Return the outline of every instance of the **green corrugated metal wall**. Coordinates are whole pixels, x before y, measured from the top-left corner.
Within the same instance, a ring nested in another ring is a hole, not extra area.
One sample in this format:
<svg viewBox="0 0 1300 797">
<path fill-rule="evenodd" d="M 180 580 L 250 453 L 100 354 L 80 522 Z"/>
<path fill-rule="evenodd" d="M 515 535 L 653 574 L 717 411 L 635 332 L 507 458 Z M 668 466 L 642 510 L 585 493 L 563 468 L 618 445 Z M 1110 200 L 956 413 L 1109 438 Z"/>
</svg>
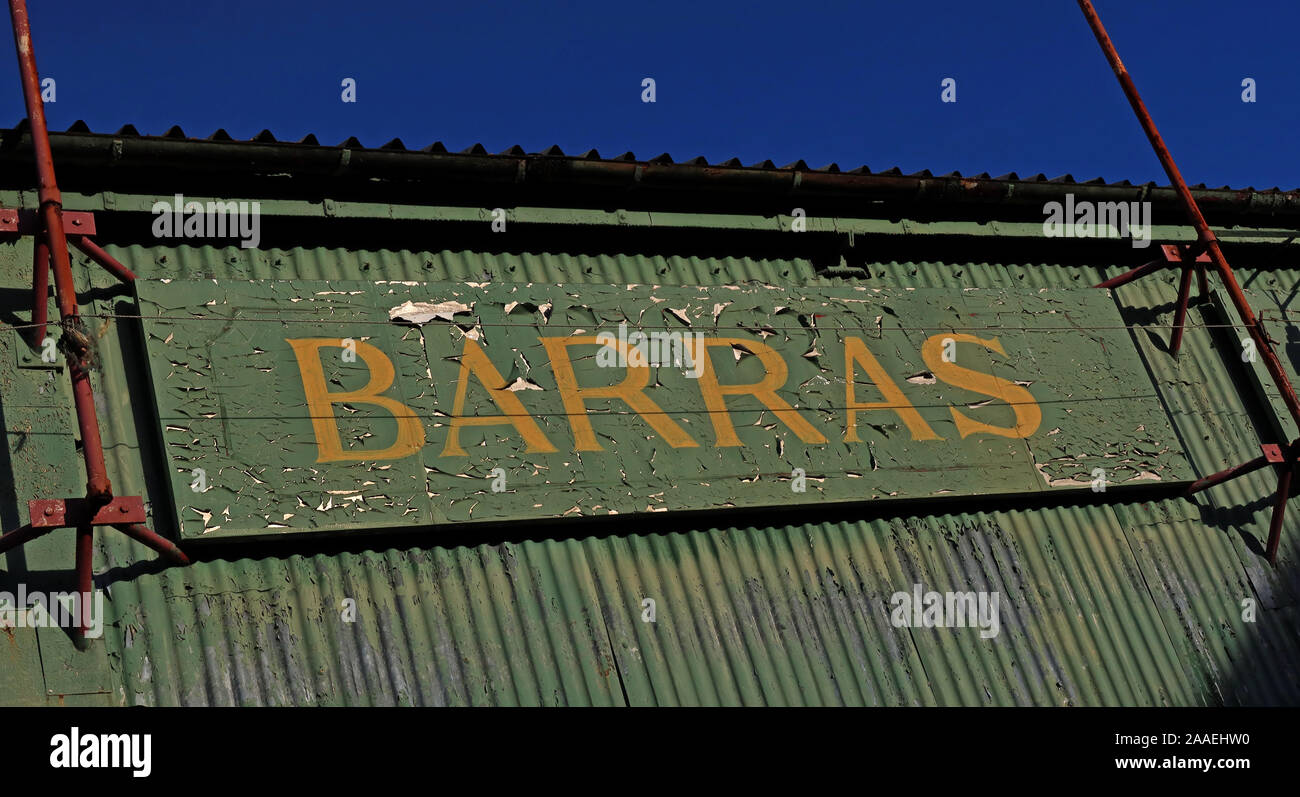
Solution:
<svg viewBox="0 0 1300 797">
<path fill-rule="evenodd" d="M 818 518 L 781 527 L 698 528 L 666 514 L 628 534 L 547 529 L 545 538 L 440 547 L 432 535 L 391 539 L 380 549 L 267 551 L 252 558 L 225 558 L 213 547 L 190 569 L 164 569 L 146 551 L 117 534 L 97 536 L 96 582 L 109 592 L 107 637 L 85 654 L 74 652 L 62 631 L 18 629 L 0 660 L 0 702 L 180 705 L 305 704 L 962 704 L 1183 705 L 1300 702 L 1296 558 L 1300 522 L 1289 516 L 1277 572 L 1265 565 L 1248 540 L 1266 536 L 1271 478 L 1263 472 L 1211 491 L 1200 500 L 1002 510 L 861 520 Z M 113 254 L 144 277 L 456 279 L 550 282 L 724 284 L 753 280 L 781 286 L 814 286 L 822 281 L 808 261 L 694 258 L 623 254 L 398 252 L 304 249 L 251 253 L 236 248 L 108 246 Z M 1254 457 L 1258 442 L 1225 351 L 1205 328 L 1193 328 L 1176 362 L 1141 329 L 1135 335 L 1199 473 Z M 25 500 L 35 494 L 79 494 L 65 376 L 14 367 L 19 348 L 12 332 L 2 335 L 4 413 L 16 492 L 3 496 L 6 528 L 25 521 Z M 120 494 L 163 495 L 143 474 L 159 461 L 136 431 L 149 425 L 149 397 L 128 321 L 105 326 L 97 382 L 110 470 Z M 867 263 L 873 283 L 903 286 L 1015 286 L 1027 291 L 1095 283 L 1097 268 L 954 262 Z M 888 624 L 888 596 L 915 583 L 939 590 L 990 589 L 1003 594 L 1002 634 L 990 641 L 944 629 L 896 629 Z M 64 530 L 9 556 L 5 577 L 64 588 L 72 566 L 72 533 Z M 1168 323 L 1174 290 L 1163 281 L 1146 281 L 1119 292 L 1131 324 Z M 0 244 L 0 276 L 20 309 L 30 261 L 30 243 Z M 132 312 L 124 294 L 112 295 L 110 278 L 89 269 L 97 286 L 92 312 Z M 1242 275 L 1292 291 L 1300 270 Z M 1258 622 L 1242 622 L 1242 599 L 1259 601 Z M 643 597 L 656 600 L 656 623 L 641 622 Z M 341 621 L 346 598 L 357 601 L 357 622 Z"/>
</svg>

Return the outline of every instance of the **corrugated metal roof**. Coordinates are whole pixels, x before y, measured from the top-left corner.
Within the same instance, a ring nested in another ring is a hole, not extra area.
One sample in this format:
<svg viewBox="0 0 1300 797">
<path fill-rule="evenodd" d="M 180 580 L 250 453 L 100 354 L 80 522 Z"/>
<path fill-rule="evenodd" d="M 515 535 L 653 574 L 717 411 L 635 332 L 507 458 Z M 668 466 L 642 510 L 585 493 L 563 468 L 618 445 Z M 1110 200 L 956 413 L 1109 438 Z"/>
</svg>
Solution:
<svg viewBox="0 0 1300 797">
<path fill-rule="evenodd" d="M 112 701 L 129 704 L 957 704 L 1194 705 L 1300 702 L 1296 570 L 1263 566 L 1242 536 L 1266 534 L 1268 478 L 1259 474 L 1209 492 L 1212 501 L 1049 507 L 810 522 L 786 526 L 698 528 L 659 515 L 651 527 L 616 535 L 443 546 L 420 540 L 379 548 L 228 557 L 216 550 L 188 569 L 157 569 L 151 555 L 118 535 L 100 536 L 100 581 L 111 588 L 110 665 L 121 686 Z M 186 270 L 253 278 L 355 276 L 362 261 L 376 279 L 430 279 L 472 278 L 507 257 L 524 263 L 519 281 L 673 281 L 716 285 L 754 277 L 776 284 L 809 284 L 820 280 L 808 264 L 546 254 L 274 251 L 277 267 L 232 265 L 232 252 L 207 248 L 124 247 L 112 253 L 147 276 Z M 1152 357 L 1159 380 L 1222 426 L 1189 443 L 1201 468 L 1238 461 L 1251 450 L 1253 437 L 1229 376 L 1212 365 L 1216 347 L 1205 329 L 1191 329 L 1179 361 Z M 896 629 L 887 624 L 887 596 L 914 583 L 937 589 L 993 589 L 1010 601 L 1001 636 L 988 644 L 937 629 Z M 874 279 L 898 285 L 1014 284 L 1030 290 L 1099 279 L 1099 269 L 932 262 L 868 264 Z M 136 422 L 119 369 L 104 369 L 102 393 L 119 399 L 104 413 L 111 469 L 124 491 L 153 490 L 141 468 Z M 1134 312 L 1168 307 L 1169 287 L 1153 281 L 1126 289 L 1124 303 Z M 1280 561 L 1295 562 L 1300 523 L 1290 514 Z M 1266 607 L 1252 626 L 1242 622 L 1241 601 L 1254 596 Z M 351 597 L 360 606 L 356 625 L 341 622 L 342 600 Z M 656 623 L 641 622 L 643 597 L 657 600 Z M 109 362 L 119 360 L 118 337 L 109 335 Z"/>
<path fill-rule="evenodd" d="M 439 549 L 407 548 L 343 554 L 210 562 L 116 584 L 112 601 L 126 630 L 120 663 L 130 704 L 718 704 L 875 705 L 924 704 L 1198 705 L 1295 701 L 1294 606 L 1249 630 L 1228 615 L 1247 585 L 1230 550 L 1208 562 L 1161 560 L 1200 531 L 1192 521 L 1127 528 L 1114 508 L 1094 507 L 807 524 L 776 528 L 723 528 Z M 943 629 L 895 629 L 887 623 L 889 594 L 916 582 L 938 590 L 989 589 L 1014 602 L 993 645 Z M 358 623 L 340 623 L 338 609 L 347 596 L 359 600 Z M 656 600 L 656 623 L 642 622 L 642 599 Z"/>
<path fill-rule="evenodd" d="M 410 536 L 381 543 L 207 550 L 192 568 L 165 568 L 145 549 L 115 533 L 97 536 L 96 579 L 110 593 L 107 638 L 86 654 L 70 654 L 61 636 L 43 631 L 9 646 L 14 671 L 0 680 L 0 702 L 41 701 L 23 674 L 38 666 L 51 701 L 160 705 L 291 704 L 958 704 L 1199 705 L 1300 703 L 1299 517 L 1289 513 L 1276 571 L 1263 562 L 1253 542 L 1266 537 L 1272 479 L 1261 471 L 1188 501 L 982 507 L 942 513 L 868 517 L 823 516 L 784 525 L 700 527 L 667 514 L 602 534 L 518 531 L 509 538 L 470 543 Z M 639 253 L 502 252 L 457 248 L 431 252 L 294 248 L 252 258 L 237 248 L 106 245 L 144 278 L 168 277 L 457 280 L 492 278 L 517 281 L 722 285 L 751 280 L 788 287 L 830 283 L 809 260 L 694 257 Z M 1230 361 L 1238 354 L 1203 326 L 1191 327 L 1177 361 L 1160 351 L 1174 291 L 1167 277 L 1139 282 L 1116 293 L 1193 463 L 1202 473 L 1255 456 L 1259 439 Z M 137 397 L 148 391 L 129 323 L 105 326 L 96 381 L 110 472 L 120 494 L 163 495 L 153 470 L 161 466 Z M 72 467 L 73 427 L 55 413 L 67 400 L 31 373 L 4 391 L 16 496 L 80 488 Z M 1063 265 L 1049 260 L 1059 241 L 1005 262 L 866 262 L 868 280 L 889 286 L 1014 286 L 1027 292 L 1095 282 L 1120 264 Z M 888 596 L 917 582 L 934 589 L 991 589 L 1013 603 L 995 640 L 888 624 Z M 8 557 L 6 575 L 57 581 L 72 568 L 71 537 L 54 534 Z M 29 284 L 29 241 L 0 246 L 0 279 L 18 295 Z M 1296 269 L 1240 269 L 1241 282 L 1291 291 L 1300 281 Z M 96 286 L 94 313 L 132 307 L 99 271 L 77 269 Z M 48 441 L 22 451 L 33 418 L 46 424 Z M 1259 601 L 1257 622 L 1243 620 L 1242 600 Z M 656 622 L 641 621 L 645 597 L 656 600 Z M 348 598 L 358 604 L 355 624 L 341 619 Z M 0 355 L 15 363 L 12 338 Z"/>
<path fill-rule="evenodd" d="M 908 173 L 896 166 L 874 170 L 867 164 L 842 167 L 836 162 L 813 168 L 802 159 L 780 166 L 769 159 L 746 164 L 736 157 L 711 161 L 702 155 L 677 160 L 667 152 L 651 157 L 639 157 L 630 151 L 611 157 L 603 156 L 595 149 L 569 154 L 556 144 L 539 151 L 529 151 L 517 144 L 495 153 L 478 142 L 462 148 L 439 141 L 412 150 L 398 137 L 378 146 L 366 146 L 353 135 L 332 147 L 339 149 L 422 153 L 482 157 L 506 157 L 559 158 L 573 160 L 666 165 L 705 166 L 717 169 L 743 169 L 756 170 L 964 180 L 982 182 L 1040 183 L 1121 188 L 1135 186 L 1130 180 L 1108 181 L 1101 177 L 1078 179 L 1069 173 L 1050 177 L 1041 172 L 1022 176 L 1015 172 L 994 176 L 987 172 L 963 175 L 960 170 L 936 175 L 928 169 Z M 313 132 L 294 140 L 282 140 L 266 129 L 249 139 L 234 139 L 223 127 L 204 137 L 188 136 L 179 125 L 173 125 L 160 135 L 143 134 L 132 124 L 124 125 L 114 132 L 95 132 L 81 119 L 67 127 L 66 133 L 142 139 L 293 145 L 309 148 L 324 147 Z M 1201 182 L 1190 187 L 1197 190 L 1270 195 L 1300 193 L 1300 188 L 1285 189 L 1275 186 L 1268 189 L 1220 187 L 1212 188 Z M 26 131 L 26 120 L 22 119 L 11 130 L 21 133 Z M 1151 181 L 1142 185 L 1165 189 L 1170 188 Z"/>
</svg>

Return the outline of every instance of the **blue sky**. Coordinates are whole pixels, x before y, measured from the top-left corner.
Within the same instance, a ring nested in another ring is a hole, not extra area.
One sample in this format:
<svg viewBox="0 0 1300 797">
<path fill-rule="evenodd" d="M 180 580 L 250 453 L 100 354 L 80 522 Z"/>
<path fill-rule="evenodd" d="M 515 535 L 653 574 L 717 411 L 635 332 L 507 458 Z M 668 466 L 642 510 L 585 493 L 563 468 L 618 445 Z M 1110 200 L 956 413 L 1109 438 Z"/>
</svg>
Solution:
<svg viewBox="0 0 1300 797">
<path fill-rule="evenodd" d="M 294 0 L 94 3 L 83 0 L 30 0 L 40 74 L 56 79 L 56 102 L 47 107 L 52 129 L 62 130 L 79 118 L 107 133 L 127 123 L 154 135 L 178 123 L 188 135 L 204 137 L 221 126 L 240 139 L 266 129 L 293 141 L 312 131 L 327 145 L 354 135 L 370 147 L 398 137 L 415 149 L 439 139 L 454 151 L 480 141 L 494 153 L 518 143 L 531 152 L 557 143 L 567 154 L 595 148 L 608 157 L 630 150 L 640 157 L 772 160 L 916 170 L 1035 174 L 1167 182 L 1079 10 L 1073 2 L 768 2 L 381 2 L 352 3 Z M 1294 32 L 1300 28 L 1297 4 L 1248 0 L 1227 5 L 1206 0 L 1094 1 L 1189 183 L 1300 187 L 1300 159 L 1293 144 L 1300 129 L 1300 90 L 1294 80 Z M 8 53 L 0 61 L 0 125 L 15 124 L 24 113 L 10 37 L 3 38 Z M 348 76 L 357 80 L 357 103 L 342 103 L 340 82 Z M 957 80 L 957 103 L 941 103 L 941 80 Z M 640 101 L 644 77 L 656 80 L 656 103 Z M 1241 102 L 1244 77 L 1256 80 L 1257 102 Z"/>
</svg>

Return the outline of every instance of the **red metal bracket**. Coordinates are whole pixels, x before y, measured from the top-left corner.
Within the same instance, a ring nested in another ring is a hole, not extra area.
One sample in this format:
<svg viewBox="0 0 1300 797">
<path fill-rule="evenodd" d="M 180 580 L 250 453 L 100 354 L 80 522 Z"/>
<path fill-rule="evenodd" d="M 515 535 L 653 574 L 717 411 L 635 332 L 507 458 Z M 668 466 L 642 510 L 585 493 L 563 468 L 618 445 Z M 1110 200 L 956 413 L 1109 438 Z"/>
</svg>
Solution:
<svg viewBox="0 0 1300 797">
<path fill-rule="evenodd" d="M 29 501 L 29 512 L 31 525 L 36 528 L 51 529 L 84 525 L 112 525 L 124 523 L 143 523 L 147 519 L 142 499 L 137 496 L 120 496 L 103 505 L 79 498 L 59 499 L 39 499 Z"/>
<path fill-rule="evenodd" d="M 1210 258 L 1205 252 L 1204 247 L 1198 243 L 1186 246 L 1166 244 L 1161 246 L 1162 251 L 1167 261 L 1176 262 L 1186 259 L 1191 259 L 1197 263 L 1207 264 L 1211 262 Z M 1193 259 L 1192 252 L 1196 252 Z"/>
<path fill-rule="evenodd" d="M 1275 563 L 1286 505 L 1290 497 L 1292 483 L 1295 472 L 1300 466 L 1300 439 L 1289 445 L 1261 444 L 1262 455 L 1244 464 L 1232 467 L 1193 482 L 1183 494 L 1188 497 L 1209 488 L 1272 465 L 1276 471 L 1278 479 L 1266 550 L 1266 555 L 1270 563 Z"/>
<path fill-rule="evenodd" d="M 0 208 L 0 234 L 35 235 L 41 233 L 42 223 L 38 211 L 26 209 L 8 209 Z M 93 212 L 62 210 L 61 214 L 68 235 L 92 236 L 96 234 L 95 220 Z"/>
<path fill-rule="evenodd" d="M 1200 242 L 1190 245 L 1161 245 L 1163 260 L 1152 261 L 1108 280 L 1104 281 L 1093 287 L 1112 289 L 1129 283 L 1155 272 L 1178 266 L 1182 272 L 1170 344 L 1170 354 L 1176 358 L 1181 347 L 1187 312 L 1191 296 L 1191 281 L 1194 270 L 1198 277 L 1200 301 L 1208 300 L 1209 292 L 1205 264 L 1212 262 Z"/>
<path fill-rule="evenodd" d="M 32 332 L 29 340 L 33 346 L 39 346 L 46 334 L 50 260 L 47 237 L 44 227 L 45 222 L 37 211 L 25 209 L 0 209 L 0 234 L 31 235 L 38 237 L 33 254 L 33 299 Z M 137 277 L 131 270 L 110 255 L 90 238 L 96 233 L 94 214 L 90 212 L 58 210 L 58 214 L 65 226 L 65 239 L 123 282 L 131 282 Z"/>
<path fill-rule="evenodd" d="M 147 518 L 142 498 L 138 496 L 118 496 L 106 501 L 88 498 L 40 499 L 29 501 L 30 523 L 0 536 L 0 555 L 56 529 L 69 527 L 77 529 L 76 560 L 76 578 L 79 592 L 84 595 L 93 592 L 93 531 L 96 526 L 111 526 L 154 550 L 169 561 L 182 566 L 189 564 L 189 559 L 176 545 L 142 525 Z M 81 618 L 74 638 L 79 646 L 84 644 L 85 634 L 90 625 L 89 604 Z"/>
</svg>

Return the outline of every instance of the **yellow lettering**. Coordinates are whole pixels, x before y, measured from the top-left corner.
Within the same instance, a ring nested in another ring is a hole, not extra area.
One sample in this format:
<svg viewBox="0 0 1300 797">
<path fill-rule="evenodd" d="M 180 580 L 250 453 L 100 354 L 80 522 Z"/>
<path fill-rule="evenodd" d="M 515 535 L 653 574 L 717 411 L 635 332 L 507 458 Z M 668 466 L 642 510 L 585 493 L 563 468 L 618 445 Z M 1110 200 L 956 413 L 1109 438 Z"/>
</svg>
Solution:
<svg viewBox="0 0 1300 797">
<path fill-rule="evenodd" d="M 579 387 L 568 351 L 569 345 L 601 345 L 605 343 L 596 336 L 539 337 L 547 350 L 560 394 L 574 435 L 575 451 L 596 451 L 603 450 L 597 439 L 584 403 L 590 399 L 611 398 L 622 400 L 674 448 L 699 447 L 697 443 L 654 402 L 643 392 L 649 383 L 651 369 L 644 364 L 634 365 L 632 357 L 635 351 L 625 344 L 612 343 L 622 348 L 628 367 L 623 381 L 616 385 L 600 387 Z"/>
<path fill-rule="evenodd" d="M 698 380 L 703 398 L 715 431 L 716 440 L 715 447 L 737 447 L 743 445 L 737 435 L 725 403 L 724 396 L 753 395 L 805 443 L 826 444 L 827 439 L 799 415 L 797 411 L 775 392 L 786 383 L 788 372 L 787 365 L 780 354 L 761 342 L 746 339 L 726 338 L 703 339 L 703 346 L 697 346 L 697 368 L 701 370 Z M 767 372 L 760 382 L 747 385 L 723 385 L 719 383 L 707 347 L 728 347 L 733 345 L 741 347 L 757 356 Z"/>
<path fill-rule="evenodd" d="M 285 339 L 294 350 L 299 366 L 304 392 L 318 447 L 318 463 L 398 459 L 417 453 L 425 443 L 425 430 L 420 420 L 408 406 L 381 394 L 392 386 L 395 374 L 393 364 L 381 350 L 366 342 L 356 341 L 356 352 L 368 368 L 370 375 L 367 385 L 360 390 L 329 393 L 318 351 L 325 347 L 343 348 L 339 338 Z M 332 406 L 338 403 L 367 404 L 380 407 L 392 413 L 397 425 L 396 441 L 389 447 L 380 451 L 344 452 Z"/>
<path fill-rule="evenodd" d="M 847 416 L 844 442 L 860 442 L 857 430 L 857 412 L 882 409 L 895 411 L 910 431 L 913 440 L 941 440 L 904 395 L 899 387 L 887 374 L 861 338 L 855 337 L 845 337 L 846 402 Z M 855 400 L 855 363 L 860 364 L 883 396 L 884 401 L 864 403 Z"/>
<path fill-rule="evenodd" d="M 526 443 L 526 451 L 532 453 L 549 453 L 558 451 L 547 438 L 513 391 L 506 390 L 505 379 L 491 362 L 481 347 L 473 339 L 466 337 L 460 361 L 461 365 L 459 374 L 447 441 L 440 456 L 468 456 L 459 443 L 459 429 L 465 426 L 490 426 L 508 424 L 514 426 Z M 464 417 L 465 406 L 471 373 L 488 389 L 490 397 L 505 414 L 498 416 Z"/>
<path fill-rule="evenodd" d="M 922 357 L 928 367 L 938 378 L 951 385 L 1005 401 L 1012 407 L 1016 418 L 1014 427 L 998 427 L 968 418 L 953 407 L 949 409 L 962 439 L 972 434 L 983 433 L 1012 438 L 1027 438 L 1035 432 L 1041 423 L 1042 415 L 1039 405 L 1027 389 L 1008 380 L 960 367 L 954 363 L 944 361 L 942 356 L 943 340 L 949 338 L 958 343 L 969 343 L 978 345 L 1006 356 L 1004 349 L 996 338 L 982 339 L 971 335 L 950 333 L 932 336 L 922 345 Z"/>
</svg>

